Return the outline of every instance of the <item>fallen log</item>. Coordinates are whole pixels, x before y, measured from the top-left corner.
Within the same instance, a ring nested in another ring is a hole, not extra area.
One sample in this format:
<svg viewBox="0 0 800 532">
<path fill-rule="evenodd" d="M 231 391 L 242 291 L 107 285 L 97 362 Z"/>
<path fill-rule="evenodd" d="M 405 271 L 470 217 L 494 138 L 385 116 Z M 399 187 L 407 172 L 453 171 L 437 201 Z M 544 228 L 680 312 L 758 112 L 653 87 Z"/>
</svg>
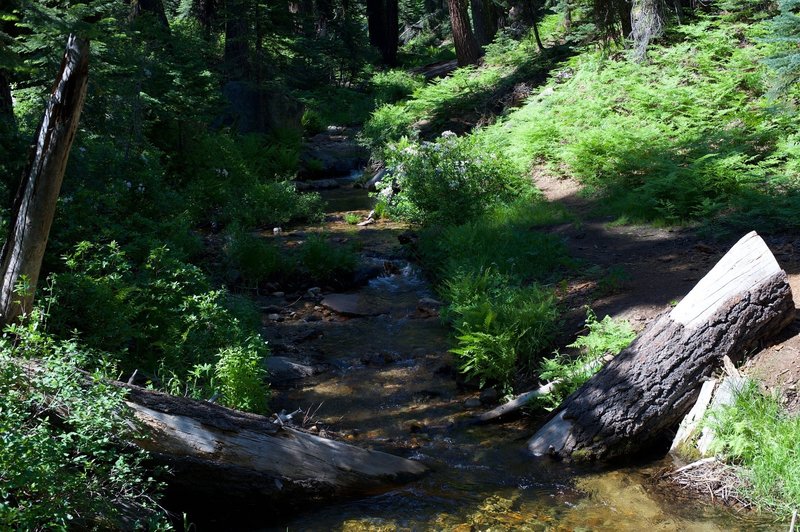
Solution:
<svg viewBox="0 0 800 532">
<path fill-rule="evenodd" d="M 695 402 L 702 385 L 720 365 L 725 355 L 736 361 L 756 343 L 775 334 L 794 319 L 795 308 L 787 277 L 764 242 L 754 231 L 740 240 L 672 311 L 655 319 L 635 341 L 564 401 L 557 412 L 528 442 L 528 451 L 537 456 L 548 455 L 577 460 L 614 458 L 645 450 L 662 440 L 667 432 L 676 426 Z"/>
<path fill-rule="evenodd" d="M 415 68 L 409 71 L 413 74 L 422 75 L 425 79 L 426 82 L 436 78 L 445 77 L 455 70 L 458 66 L 457 60 L 450 60 L 448 61 L 442 61 Z"/>
<path fill-rule="evenodd" d="M 144 429 L 137 445 L 150 452 L 157 462 L 170 468 L 167 497 L 174 505 L 195 515 L 219 513 L 220 505 L 238 508 L 244 516 L 248 509 L 256 510 L 263 517 L 265 512 L 282 512 L 316 500 L 376 493 L 421 476 L 427 469 L 423 464 L 381 452 L 364 449 L 275 424 L 263 416 L 236 411 L 214 404 L 177 397 L 123 384 L 128 390 L 126 405 L 132 409 L 136 421 Z"/>
</svg>

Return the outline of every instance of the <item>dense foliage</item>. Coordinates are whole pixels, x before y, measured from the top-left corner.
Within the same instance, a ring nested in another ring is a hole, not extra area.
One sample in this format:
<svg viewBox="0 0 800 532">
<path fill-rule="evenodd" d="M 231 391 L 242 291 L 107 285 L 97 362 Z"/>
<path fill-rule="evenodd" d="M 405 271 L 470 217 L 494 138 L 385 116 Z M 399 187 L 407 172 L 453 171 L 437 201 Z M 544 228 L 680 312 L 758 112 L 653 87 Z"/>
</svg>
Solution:
<svg viewBox="0 0 800 532">
<path fill-rule="evenodd" d="M 23 325 L 14 327 L 0 340 L 0 528 L 23 530 L 142 528 L 158 529 L 167 525 L 154 499 L 158 486 L 143 468 L 144 452 L 128 446 L 135 432 L 124 405 L 124 391 L 110 384 L 107 378 L 115 376 L 115 369 L 110 359 L 101 353 L 80 348 L 74 341 L 58 341 L 45 331 L 46 314 L 38 309 Z M 88 363 L 99 369 L 84 375 L 74 368 Z"/>
<path fill-rule="evenodd" d="M 572 221 L 564 211 L 544 201 L 530 179 L 532 170 L 579 180 L 618 223 L 692 224 L 716 235 L 729 229 L 796 230 L 800 219 L 800 130 L 796 118 L 800 22 L 798 0 L 673 2 L 674 13 L 657 2 L 634 2 L 650 10 L 652 22 L 631 20 L 630 4 L 620 0 L 504 3 L 505 14 L 489 2 L 506 27 L 494 28 L 482 61 L 428 82 L 414 67 L 455 57 L 450 23 L 442 3 L 404 0 L 398 4 L 402 35 L 389 52 L 374 34 L 375 8 L 343 0 L 294 2 L 164 0 L 156 2 L 9 0 L 0 15 L 0 192 L 3 228 L 30 138 L 38 125 L 67 34 L 75 31 L 92 39 L 89 94 L 69 162 L 45 261 L 47 313 L 40 311 L 6 333 L 0 351 L 0 526 L 24 528 L 115 527 L 136 519 L 162 526 L 152 498 L 156 486 L 141 469 L 142 456 L 123 445 L 131 433 L 119 411 L 123 395 L 103 379 L 136 374 L 154 388 L 198 399 L 215 398 L 224 405 L 265 414 L 269 395 L 264 360 L 268 352 L 250 293 L 277 284 L 298 289 L 345 286 L 357 268 L 357 249 L 314 230 L 292 250 L 272 236 L 274 227 L 325 220 L 319 194 L 296 192 L 293 182 L 302 163 L 302 142 L 334 125 L 362 126 L 360 139 L 388 170 L 376 210 L 419 227 L 416 252 L 447 304 L 443 316 L 453 327 L 457 366 L 476 382 L 511 392 L 519 375 L 560 381 L 550 407 L 587 378 L 602 355 L 619 351 L 632 337 L 627 324 L 588 315 L 588 333 L 572 345 L 581 355 L 545 358 L 560 327 L 559 281 L 587 266 L 570 261 L 560 240 L 540 227 Z M 778 509 L 798 500 L 797 489 L 776 477 L 798 475 L 783 465 L 797 449 L 758 439 L 772 431 L 797 432 L 776 405 L 749 389 L 741 398 L 768 426 L 755 425 L 727 410 L 718 418 L 722 452 L 749 467 L 753 496 Z M 28 372 L 18 361 L 38 359 L 42 371 Z M 625 47 L 634 35 L 638 63 Z M 90 388 L 75 367 L 89 372 Z"/>
</svg>

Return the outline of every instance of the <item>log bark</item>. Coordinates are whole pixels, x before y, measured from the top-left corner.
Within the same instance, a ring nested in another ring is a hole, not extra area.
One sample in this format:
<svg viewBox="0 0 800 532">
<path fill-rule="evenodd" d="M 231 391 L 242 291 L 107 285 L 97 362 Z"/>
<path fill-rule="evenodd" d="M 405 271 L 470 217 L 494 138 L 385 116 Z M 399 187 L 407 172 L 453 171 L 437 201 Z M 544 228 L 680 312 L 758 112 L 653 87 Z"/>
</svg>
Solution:
<svg viewBox="0 0 800 532">
<path fill-rule="evenodd" d="M 3 277 L 0 289 L 0 319 L 5 323 L 12 323 L 21 313 L 30 311 L 35 289 L 69 154 L 76 132 L 86 93 L 88 74 L 89 41 L 70 34 L 60 70 L 43 118 L 35 137 L 35 144 L 30 161 L 18 189 L 12 209 L 12 224 L 0 258 L 0 271 Z M 14 289 L 23 277 L 27 278 L 28 286 L 25 294 L 17 296 Z"/>
<path fill-rule="evenodd" d="M 721 364 L 725 355 L 737 362 L 748 348 L 778 332 L 794 319 L 795 308 L 787 278 L 763 240 L 754 232 L 743 237 L 670 313 L 663 314 L 647 327 L 633 343 L 566 399 L 553 418 L 541 428 L 528 443 L 528 450 L 536 456 L 549 455 L 572 459 L 604 459 L 624 456 L 648 449 L 664 439 L 666 433 L 675 427 L 696 401 L 702 384 Z"/>
<path fill-rule="evenodd" d="M 427 471 L 423 464 L 381 452 L 364 449 L 278 425 L 263 416 L 236 411 L 214 404 L 186 399 L 123 384 L 128 390 L 126 403 L 143 429 L 144 437 L 136 443 L 170 469 L 167 497 L 177 506 L 196 516 L 209 512 L 218 515 L 220 506 L 234 507 L 245 513 L 264 516 L 266 512 L 283 512 L 314 500 L 376 493 L 418 477 Z"/>
</svg>

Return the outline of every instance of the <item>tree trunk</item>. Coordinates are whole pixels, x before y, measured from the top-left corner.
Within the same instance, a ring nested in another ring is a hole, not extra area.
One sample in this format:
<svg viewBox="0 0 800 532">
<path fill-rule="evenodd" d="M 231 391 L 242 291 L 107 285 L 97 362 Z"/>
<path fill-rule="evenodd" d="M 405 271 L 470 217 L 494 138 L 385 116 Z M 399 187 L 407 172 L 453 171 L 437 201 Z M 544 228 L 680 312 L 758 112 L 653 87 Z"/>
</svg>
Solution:
<svg viewBox="0 0 800 532">
<path fill-rule="evenodd" d="M 89 41 L 70 34 L 60 70 L 43 118 L 35 137 L 36 144 L 14 200 L 11 217 L 12 223 L 0 259 L 3 277 L 0 292 L 0 312 L 4 323 L 13 323 L 20 314 L 31 310 L 33 297 L 69 154 L 76 132 L 86 93 L 88 74 Z M 24 294 L 15 294 L 15 288 L 25 278 L 27 286 Z"/>
<path fill-rule="evenodd" d="M 448 5 L 450 16 L 455 48 L 459 66 L 464 66 L 477 63 L 481 55 L 481 49 L 471 29 L 467 10 L 465 0 L 448 0 Z"/>
<path fill-rule="evenodd" d="M 6 71 L 0 69 L 0 121 L 7 123 L 14 123 L 13 102 L 10 86 L 10 82 Z"/>
<path fill-rule="evenodd" d="M 137 444 L 154 455 L 157 461 L 169 467 L 167 496 L 194 515 L 201 514 L 210 507 L 218 514 L 220 507 L 232 507 L 252 515 L 264 516 L 266 512 L 286 511 L 294 506 L 308 505 L 311 500 L 375 493 L 421 476 L 427 469 L 423 464 L 385 453 L 361 448 L 277 425 L 265 417 L 236 411 L 214 404 L 176 397 L 123 384 L 129 391 L 125 401 L 144 430 L 144 436 Z"/>
<path fill-rule="evenodd" d="M 383 13 L 383 0 L 366 0 L 366 11 L 368 26 L 368 34 L 370 45 L 376 48 L 380 49 L 382 40 L 381 39 L 382 21 L 384 16 Z"/>
<path fill-rule="evenodd" d="M 169 23 L 165 12 L 164 5 L 162 0 L 131 0 L 131 19 L 136 19 L 143 13 L 147 13 L 155 17 L 156 20 L 164 27 L 168 29 L 169 27 Z"/>
<path fill-rule="evenodd" d="M 616 0 L 616 6 L 621 26 L 623 39 L 628 38 L 632 31 L 632 25 L 630 5 L 627 0 Z"/>
<path fill-rule="evenodd" d="M 397 66 L 397 57 L 399 38 L 399 6 L 398 0 L 385 0 L 385 5 L 383 27 L 383 40 L 381 48 L 382 59 L 384 64 L 388 66 Z"/>
<path fill-rule="evenodd" d="M 647 48 L 652 39 L 659 37 L 662 34 L 664 27 L 662 7 L 662 0 L 633 0 L 631 10 L 631 18 L 632 30 L 630 36 L 633 42 L 634 59 L 637 61 L 643 61 L 646 57 Z"/>
<path fill-rule="evenodd" d="M 540 429 L 528 443 L 528 449 L 535 455 L 551 455 L 575 459 L 613 458 L 645 450 L 664 439 L 666 433 L 677 425 L 695 402 L 703 383 L 720 365 L 726 355 L 735 360 L 759 341 L 776 333 L 793 320 L 795 308 L 787 278 L 762 239 L 754 232 L 742 238 L 672 311 L 657 318 L 635 341 L 564 401 L 554 417 Z"/>
<path fill-rule="evenodd" d="M 491 43 L 487 22 L 488 14 L 483 0 L 470 0 L 470 5 L 475 36 L 478 42 L 482 46 Z"/>
<path fill-rule="evenodd" d="M 492 0 L 482 0 L 486 14 L 485 22 L 488 35 L 489 42 L 492 42 L 498 32 L 500 15 L 500 10 L 496 3 Z"/>
<path fill-rule="evenodd" d="M 543 52 L 545 48 L 541 40 L 540 35 L 538 29 L 538 24 L 535 18 L 532 22 L 532 26 L 537 46 L 539 52 Z"/>
<path fill-rule="evenodd" d="M 226 0 L 226 5 L 224 61 L 228 80 L 240 81 L 249 79 L 250 74 L 248 36 L 248 13 L 246 0 Z"/>
<path fill-rule="evenodd" d="M 571 0 L 563 0 L 564 18 L 563 24 L 565 29 L 568 33 L 571 29 L 572 25 L 572 7 Z"/>
<path fill-rule="evenodd" d="M 397 62 L 397 55 L 399 40 L 399 9 L 398 0 L 367 0 L 367 7 L 368 29 L 370 44 L 380 51 L 383 65 L 395 66 Z"/>
</svg>

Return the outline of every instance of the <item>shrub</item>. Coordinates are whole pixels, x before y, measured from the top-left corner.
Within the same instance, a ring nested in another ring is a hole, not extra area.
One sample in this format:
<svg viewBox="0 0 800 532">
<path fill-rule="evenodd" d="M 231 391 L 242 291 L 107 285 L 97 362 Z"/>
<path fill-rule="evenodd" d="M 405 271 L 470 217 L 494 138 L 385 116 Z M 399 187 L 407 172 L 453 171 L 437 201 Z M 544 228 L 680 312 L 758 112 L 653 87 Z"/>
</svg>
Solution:
<svg viewBox="0 0 800 532">
<path fill-rule="evenodd" d="M 424 84 L 422 77 L 413 75 L 403 70 L 391 70 L 375 74 L 372 79 L 373 90 L 376 101 L 380 104 L 391 104 L 404 99 L 413 94 L 417 89 L 421 88 Z"/>
<path fill-rule="evenodd" d="M 759 506 L 774 509 L 788 517 L 800 503 L 800 462 L 797 458 L 800 453 L 800 417 L 788 414 L 781 406 L 777 395 L 764 395 L 754 381 L 748 381 L 736 395 L 733 404 L 711 411 L 706 423 L 714 430 L 715 438 L 710 451 L 721 454 L 724 458 L 740 465 L 739 475 L 744 482 L 740 489 L 743 496 Z"/>
<path fill-rule="evenodd" d="M 299 249 L 299 258 L 301 266 L 314 282 L 325 283 L 333 283 L 342 282 L 352 276 L 357 264 L 357 255 L 351 246 L 336 246 L 329 243 L 326 234 L 315 234 L 309 236 Z"/>
<path fill-rule="evenodd" d="M 451 351 L 458 356 L 458 367 L 470 377 L 477 378 L 482 387 L 490 380 L 500 383 L 506 390 L 510 390 L 511 381 L 518 364 L 529 364 L 551 341 L 556 331 L 559 314 L 553 291 L 535 284 L 525 287 L 516 285 L 506 277 L 491 269 L 478 273 L 458 275 L 444 282 L 443 294 L 449 302 L 445 316 L 451 320 L 456 331 L 458 346 Z"/>
<path fill-rule="evenodd" d="M 27 530 L 64 529 L 167 528 L 167 521 L 156 505 L 155 497 L 158 486 L 146 473 L 142 465 L 145 453 L 131 449 L 128 443 L 136 436 L 124 403 L 125 391 L 108 383 L 116 375 L 113 366 L 103 362 L 88 378 L 76 371 L 75 367 L 85 365 L 87 358 L 96 361 L 106 359 L 98 353 L 88 353 L 73 342 L 58 342 L 44 332 L 44 315 L 36 309 L 25 325 L 13 327 L 14 341 L 5 335 L 0 343 L 0 528 Z M 35 357 L 40 371 L 30 372 L 20 368 L 20 361 Z"/>
<path fill-rule="evenodd" d="M 482 153 L 472 137 L 456 138 L 454 134 L 446 132 L 438 141 L 418 144 L 402 143 L 395 148 L 387 163 L 394 169 L 392 182 L 401 190 L 389 202 L 390 211 L 393 215 L 418 223 L 429 224 L 433 223 L 460 224 L 485 212 L 489 207 L 503 203 L 531 191 L 531 184 L 514 169 L 502 155 Z"/>
<path fill-rule="evenodd" d="M 220 351 L 215 367 L 216 384 L 219 388 L 222 404 L 229 407 L 263 414 L 266 413 L 268 394 L 268 389 L 266 383 L 267 373 L 263 363 L 263 355 L 264 349 L 255 344 L 264 340 L 251 339 L 246 345 L 226 348 Z"/>
<path fill-rule="evenodd" d="M 230 267 L 239 272 L 245 282 L 257 287 L 263 281 L 280 278 L 290 269 L 287 261 L 276 246 L 264 238 L 248 233 L 236 229 L 230 238 L 226 251 Z"/>
<path fill-rule="evenodd" d="M 224 291 L 211 289 L 203 273 L 196 267 L 177 260 L 166 247 L 154 249 L 142 263 L 136 264 L 115 244 L 99 245 L 83 242 L 66 259 L 67 271 L 54 276 L 51 291 L 52 304 L 50 325 L 55 333 L 66 336 L 78 330 L 82 341 L 90 347 L 111 352 L 122 370 L 131 371 L 135 369 L 157 376 L 163 388 L 169 380 L 184 382 L 196 365 L 215 361 L 218 352 L 223 348 L 247 345 L 248 331 L 255 327 L 254 313 L 237 302 L 235 315 Z"/>
</svg>

